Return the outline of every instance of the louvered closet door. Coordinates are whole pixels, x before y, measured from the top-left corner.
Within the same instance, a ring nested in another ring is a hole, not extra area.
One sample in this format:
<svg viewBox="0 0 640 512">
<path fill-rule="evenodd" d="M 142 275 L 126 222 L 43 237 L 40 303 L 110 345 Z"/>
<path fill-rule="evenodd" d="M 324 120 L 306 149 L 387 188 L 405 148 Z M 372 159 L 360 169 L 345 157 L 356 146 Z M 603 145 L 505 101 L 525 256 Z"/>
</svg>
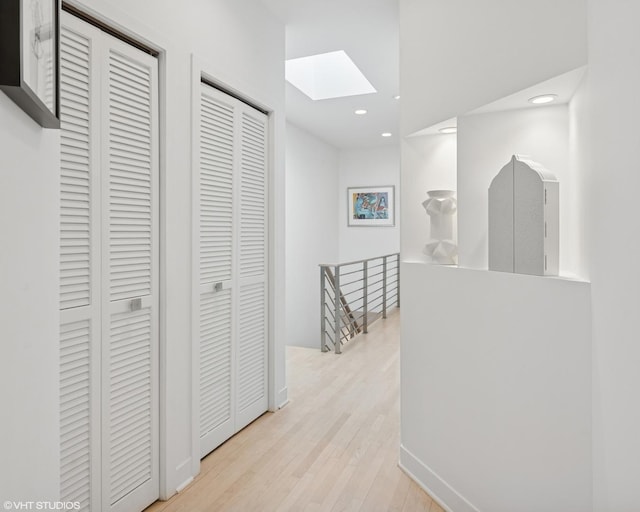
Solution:
<svg viewBox="0 0 640 512">
<path fill-rule="evenodd" d="M 200 166 L 199 183 L 200 191 L 199 262 L 200 272 L 199 303 L 200 393 L 200 438 L 201 456 L 206 455 L 235 433 L 233 413 L 234 389 L 233 370 L 233 340 L 232 306 L 235 295 L 232 283 L 234 245 L 234 187 L 236 135 L 234 130 L 236 106 L 232 100 L 215 89 L 203 84 L 201 92 L 200 139 Z"/>
<path fill-rule="evenodd" d="M 103 510 L 122 511 L 141 510 L 158 497 L 158 410 L 159 404 L 158 375 L 158 269 L 158 137 L 157 60 L 105 34 L 103 58 L 103 111 L 102 216 L 104 220 L 102 244 L 103 248 L 102 397 L 102 450 Z"/>
<path fill-rule="evenodd" d="M 268 406 L 267 383 L 267 189 L 266 174 L 267 119 L 264 114 L 203 83 L 200 96 L 199 165 L 199 246 L 197 263 L 199 267 L 199 292 L 198 335 L 200 363 L 199 416 L 201 457 L 207 454 L 243 427 L 266 411 Z"/>
<path fill-rule="evenodd" d="M 99 173 L 100 157 L 98 141 L 100 132 L 99 123 L 99 54 L 96 49 L 102 33 L 63 12 L 60 48 L 61 155 L 60 267 L 60 497 L 62 502 L 79 502 L 81 511 L 100 510 L 100 418 L 100 261 L 99 257 L 100 243 Z"/>
<path fill-rule="evenodd" d="M 268 206 L 267 197 L 267 116 L 243 104 L 239 122 L 240 141 L 239 156 L 240 163 L 239 200 L 238 286 L 237 321 L 238 328 L 236 365 L 237 381 L 236 410 L 236 430 L 242 428 L 268 409 L 267 348 L 267 233 Z"/>
<path fill-rule="evenodd" d="M 117 40 L 67 13 L 63 13 L 61 33 L 61 123 L 60 387 L 61 415 L 60 419 L 61 501 L 81 503 L 81 510 L 138 512 L 157 499 L 159 493 L 158 462 L 158 209 L 157 60 Z"/>
</svg>

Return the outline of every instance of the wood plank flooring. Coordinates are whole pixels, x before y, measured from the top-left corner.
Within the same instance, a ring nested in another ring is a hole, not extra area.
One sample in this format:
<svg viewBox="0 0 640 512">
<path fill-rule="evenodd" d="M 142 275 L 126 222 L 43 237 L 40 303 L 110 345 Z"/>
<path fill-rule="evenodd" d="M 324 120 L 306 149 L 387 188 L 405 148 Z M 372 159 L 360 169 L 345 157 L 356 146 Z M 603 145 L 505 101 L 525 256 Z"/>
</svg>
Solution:
<svg viewBox="0 0 640 512">
<path fill-rule="evenodd" d="M 287 347 L 287 375 L 290 403 L 278 412 L 264 415 L 203 459 L 200 473 L 192 484 L 167 502 L 158 502 L 148 508 L 147 512 L 197 512 L 201 511 L 276 512 L 354 511 L 371 512 L 444 512 L 442 508 L 397 467 L 399 443 L 399 311 L 371 325 L 369 334 L 356 337 L 345 346 L 342 355 L 297 347 Z"/>
</svg>

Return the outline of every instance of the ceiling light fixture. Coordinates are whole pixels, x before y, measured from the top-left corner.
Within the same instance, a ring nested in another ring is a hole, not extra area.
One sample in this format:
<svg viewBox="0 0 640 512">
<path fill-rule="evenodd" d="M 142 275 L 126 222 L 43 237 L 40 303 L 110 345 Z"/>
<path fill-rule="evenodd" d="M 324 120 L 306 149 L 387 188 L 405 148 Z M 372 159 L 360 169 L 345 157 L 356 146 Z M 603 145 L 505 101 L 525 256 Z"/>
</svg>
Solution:
<svg viewBox="0 0 640 512">
<path fill-rule="evenodd" d="M 552 102 L 557 98 L 557 95 L 553 94 L 544 94 L 546 95 L 541 95 L 533 97 L 528 100 L 530 103 L 538 105 L 540 104 L 544 104 Z"/>
<path fill-rule="evenodd" d="M 389 132 L 385 132 L 380 135 L 383 137 L 391 137 L 392 135 L 393 134 Z"/>
<path fill-rule="evenodd" d="M 287 60 L 285 64 L 285 79 L 313 100 L 320 100 L 373 93 L 377 92 L 353 61 L 343 50 Z"/>
<path fill-rule="evenodd" d="M 439 129 L 439 132 L 445 134 L 452 134 L 457 133 L 457 127 L 444 127 Z"/>
<path fill-rule="evenodd" d="M 363 115 L 367 114 L 367 110 L 365 109 L 358 109 L 353 112 L 357 115 Z"/>
<path fill-rule="evenodd" d="M 400 99 L 400 95 L 395 95 L 393 98 L 396 100 L 399 100 Z"/>
</svg>

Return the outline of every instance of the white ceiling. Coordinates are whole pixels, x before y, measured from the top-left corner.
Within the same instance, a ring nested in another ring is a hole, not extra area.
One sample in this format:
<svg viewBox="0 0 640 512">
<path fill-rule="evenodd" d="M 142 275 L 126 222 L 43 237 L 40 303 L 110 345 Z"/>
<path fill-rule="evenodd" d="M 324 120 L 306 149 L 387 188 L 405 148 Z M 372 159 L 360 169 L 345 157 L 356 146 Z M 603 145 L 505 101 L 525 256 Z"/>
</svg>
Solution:
<svg viewBox="0 0 640 512">
<path fill-rule="evenodd" d="M 397 0 L 262 0 L 272 11 L 286 23 L 286 58 L 290 59 L 339 50 L 344 50 L 376 89 L 378 93 L 341 98 L 313 101 L 290 84 L 286 83 L 286 105 L 288 121 L 310 132 L 319 138 L 338 148 L 349 148 L 397 144 L 399 128 L 399 100 L 393 99 L 399 92 L 399 55 L 398 10 Z M 361 116 L 354 115 L 354 109 L 366 109 L 368 114 Z M 382 132 L 391 132 L 394 136 L 387 138 L 381 137 Z"/>
<path fill-rule="evenodd" d="M 552 78 L 480 107 L 463 114 L 470 115 L 513 110 L 545 107 L 569 103 L 580 84 L 586 72 L 586 65 Z M 439 129 L 450 126 L 457 126 L 457 118 L 451 118 L 415 132 L 409 136 L 418 136 L 440 134 Z M 543 105 L 532 105 L 528 100 L 534 97 L 547 94 L 553 94 L 557 96 L 554 102 Z"/>
<path fill-rule="evenodd" d="M 537 105 L 530 104 L 528 100 L 536 96 L 551 94 L 555 94 L 558 98 L 552 103 L 546 105 L 551 105 L 564 104 L 569 102 L 580 84 L 586 72 L 586 65 L 545 81 L 493 102 L 471 111 L 469 114 L 478 114 L 524 108 L 537 108 Z"/>
</svg>

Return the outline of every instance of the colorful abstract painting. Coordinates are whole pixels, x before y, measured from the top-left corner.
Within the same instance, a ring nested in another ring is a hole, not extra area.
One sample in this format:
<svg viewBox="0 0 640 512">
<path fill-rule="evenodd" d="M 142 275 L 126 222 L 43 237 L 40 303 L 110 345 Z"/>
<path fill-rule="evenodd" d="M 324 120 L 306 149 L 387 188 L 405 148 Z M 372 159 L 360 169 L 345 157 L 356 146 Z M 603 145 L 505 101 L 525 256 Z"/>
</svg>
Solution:
<svg viewBox="0 0 640 512">
<path fill-rule="evenodd" d="M 348 223 L 349 226 L 394 226 L 394 187 L 388 186 L 386 187 L 370 187 L 348 188 L 348 198 L 349 202 L 348 207 L 349 216 Z"/>
</svg>

